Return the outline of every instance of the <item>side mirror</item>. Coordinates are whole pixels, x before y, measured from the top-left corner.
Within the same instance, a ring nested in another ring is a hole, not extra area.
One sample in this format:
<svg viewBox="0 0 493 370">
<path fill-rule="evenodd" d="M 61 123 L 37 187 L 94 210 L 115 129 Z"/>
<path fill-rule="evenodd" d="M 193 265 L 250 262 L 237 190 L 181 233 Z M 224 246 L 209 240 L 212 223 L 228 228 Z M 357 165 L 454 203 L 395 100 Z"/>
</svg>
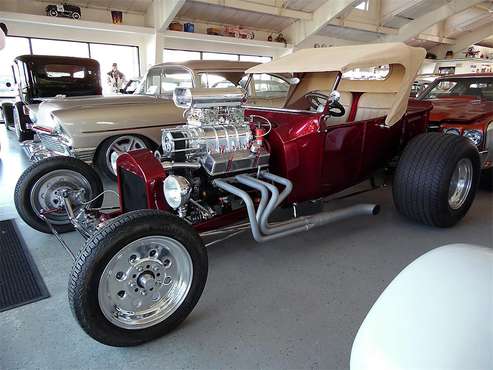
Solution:
<svg viewBox="0 0 493 370">
<path fill-rule="evenodd" d="M 340 100 L 341 96 L 341 95 L 336 89 L 329 94 L 329 100 L 333 102 L 338 102 Z"/>
<path fill-rule="evenodd" d="M 296 85 L 300 83 L 300 79 L 297 77 L 292 77 L 294 78 L 291 78 L 287 81 L 291 84 L 289 85 Z"/>
</svg>

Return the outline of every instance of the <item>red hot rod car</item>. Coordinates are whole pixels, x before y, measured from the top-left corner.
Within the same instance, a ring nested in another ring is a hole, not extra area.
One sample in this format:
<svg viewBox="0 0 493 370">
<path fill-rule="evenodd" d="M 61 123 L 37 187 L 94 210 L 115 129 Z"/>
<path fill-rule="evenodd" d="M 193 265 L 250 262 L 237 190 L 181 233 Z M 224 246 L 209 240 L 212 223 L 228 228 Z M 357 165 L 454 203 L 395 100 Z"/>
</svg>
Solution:
<svg viewBox="0 0 493 370">
<path fill-rule="evenodd" d="M 102 186 L 92 168 L 73 158 L 50 158 L 33 165 L 19 181 L 16 190 L 18 212 L 28 224 L 41 230 L 40 223 L 45 221 L 56 235 L 71 224 L 88 239 L 75 259 L 69 285 L 69 301 L 75 317 L 83 329 L 96 340 L 109 345 L 126 346 L 139 344 L 168 333 L 188 316 L 201 296 L 208 273 L 207 252 L 202 238 L 230 234 L 250 228 L 255 241 L 264 242 L 359 215 L 376 215 L 379 207 L 375 204 L 359 204 L 348 208 L 275 222 L 270 221 L 270 216 L 278 207 L 322 198 L 363 181 L 377 170 L 396 163 L 393 187 L 394 202 L 401 213 L 419 222 L 440 227 L 452 226 L 465 215 L 474 198 L 480 170 L 479 153 L 471 141 L 461 136 L 426 133 L 431 104 L 414 100 L 408 106 L 408 96 L 417 71 L 425 56 L 425 50 L 394 43 L 332 48 L 304 49 L 269 63 L 253 67 L 245 87 L 250 102 L 261 96 L 265 101 L 269 85 L 273 89 L 267 100 L 283 108 L 244 107 L 245 94 L 242 89 L 176 89 L 174 97 L 176 105 L 187 109 L 185 125 L 162 130 L 162 152 L 158 155 L 144 149 L 123 154 L 117 160 L 119 207 L 114 213 L 91 208 Z M 356 81 L 341 78 L 346 70 L 390 64 L 389 74 L 384 80 Z M 56 163 L 56 171 L 50 171 L 50 163 Z M 47 209 L 44 204 L 57 205 Z"/>
<path fill-rule="evenodd" d="M 456 135 L 463 135 L 472 141 L 477 147 L 481 155 L 483 174 L 489 187 L 493 189 L 493 73 L 483 73 L 479 74 L 465 74 L 440 77 L 436 80 L 424 91 L 420 95 L 420 100 L 429 101 L 434 105 L 430 115 L 430 130 Z"/>
</svg>

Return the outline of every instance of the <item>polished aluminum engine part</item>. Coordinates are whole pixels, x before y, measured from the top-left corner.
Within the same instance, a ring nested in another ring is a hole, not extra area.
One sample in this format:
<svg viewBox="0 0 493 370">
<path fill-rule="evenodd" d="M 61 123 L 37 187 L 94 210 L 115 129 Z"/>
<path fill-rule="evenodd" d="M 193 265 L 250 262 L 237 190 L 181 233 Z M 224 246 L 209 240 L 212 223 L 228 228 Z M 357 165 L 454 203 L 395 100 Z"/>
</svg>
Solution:
<svg viewBox="0 0 493 370">
<path fill-rule="evenodd" d="M 193 108 L 231 107 L 239 107 L 246 101 L 246 92 L 240 88 L 175 88 L 173 95 L 173 101 L 177 107 L 188 109 Z"/>
<path fill-rule="evenodd" d="M 254 153 L 249 149 L 240 150 L 226 153 L 221 153 L 207 154 L 201 161 L 204 169 L 209 175 L 214 176 L 260 168 L 264 168 L 269 165 L 270 153 L 262 147 L 261 149 Z"/>
<path fill-rule="evenodd" d="M 197 127 L 189 125 L 168 129 L 162 130 L 162 138 L 163 158 L 178 161 L 183 161 L 204 156 L 208 154 L 225 153 L 248 149 L 253 137 L 252 131 L 248 125 L 210 125 Z"/>
</svg>

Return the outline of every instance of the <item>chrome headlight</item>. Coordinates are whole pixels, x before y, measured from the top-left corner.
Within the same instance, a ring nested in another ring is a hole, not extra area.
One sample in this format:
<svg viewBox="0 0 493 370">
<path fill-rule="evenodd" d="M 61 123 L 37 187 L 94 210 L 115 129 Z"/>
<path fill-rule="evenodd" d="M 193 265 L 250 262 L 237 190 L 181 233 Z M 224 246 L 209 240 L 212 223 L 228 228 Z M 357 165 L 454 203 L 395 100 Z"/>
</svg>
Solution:
<svg viewBox="0 0 493 370">
<path fill-rule="evenodd" d="M 169 206 L 173 208 L 173 209 L 177 209 L 187 203 L 190 197 L 191 190 L 191 186 L 188 180 L 184 177 L 180 176 L 175 176 L 171 175 L 166 178 L 164 182 L 163 187 L 165 198 Z"/>
<path fill-rule="evenodd" d="M 444 130 L 443 128 L 443 133 L 447 134 L 460 135 L 460 130 L 456 128 L 445 128 Z"/>
<path fill-rule="evenodd" d="M 483 133 L 479 130 L 465 130 L 463 136 L 468 138 L 469 139 L 477 146 L 481 145 Z"/>
</svg>

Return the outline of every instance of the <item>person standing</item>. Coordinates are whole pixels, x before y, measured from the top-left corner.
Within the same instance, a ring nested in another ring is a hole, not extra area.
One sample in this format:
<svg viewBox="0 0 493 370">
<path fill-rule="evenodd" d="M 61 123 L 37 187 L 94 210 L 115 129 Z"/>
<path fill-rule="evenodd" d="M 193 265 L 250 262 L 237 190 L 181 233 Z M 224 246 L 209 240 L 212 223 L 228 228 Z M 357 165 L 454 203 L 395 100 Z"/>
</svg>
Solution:
<svg viewBox="0 0 493 370">
<path fill-rule="evenodd" d="M 125 75 L 121 72 L 118 69 L 117 63 L 113 63 L 112 66 L 112 70 L 107 73 L 107 82 L 110 87 L 111 87 L 111 91 L 114 93 L 118 93 L 123 87 L 126 81 L 125 80 Z"/>
</svg>

